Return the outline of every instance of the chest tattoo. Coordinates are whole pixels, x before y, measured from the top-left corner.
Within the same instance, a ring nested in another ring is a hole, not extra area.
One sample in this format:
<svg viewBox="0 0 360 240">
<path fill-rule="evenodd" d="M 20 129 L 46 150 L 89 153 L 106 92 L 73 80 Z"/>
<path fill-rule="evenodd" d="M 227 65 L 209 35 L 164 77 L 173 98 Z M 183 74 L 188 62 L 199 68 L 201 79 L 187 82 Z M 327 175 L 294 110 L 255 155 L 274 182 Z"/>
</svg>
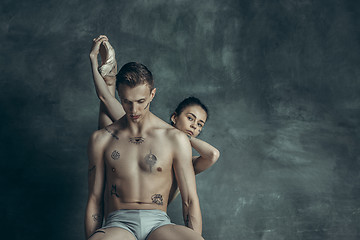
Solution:
<svg viewBox="0 0 360 240">
<path fill-rule="evenodd" d="M 141 144 L 146 140 L 142 137 L 130 137 L 129 140 L 130 143 L 137 144 Z"/>
<path fill-rule="evenodd" d="M 114 150 L 111 155 L 111 158 L 114 160 L 116 160 L 120 158 L 120 153 L 116 150 Z"/>
<path fill-rule="evenodd" d="M 148 164 L 150 169 L 150 172 L 152 172 L 152 167 L 156 164 L 157 160 L 157 157 L 153 154 L 152 154 L 150 149 L 150 153 L 146 155 L 144 159 L 146 164 Z"/>
</svg>

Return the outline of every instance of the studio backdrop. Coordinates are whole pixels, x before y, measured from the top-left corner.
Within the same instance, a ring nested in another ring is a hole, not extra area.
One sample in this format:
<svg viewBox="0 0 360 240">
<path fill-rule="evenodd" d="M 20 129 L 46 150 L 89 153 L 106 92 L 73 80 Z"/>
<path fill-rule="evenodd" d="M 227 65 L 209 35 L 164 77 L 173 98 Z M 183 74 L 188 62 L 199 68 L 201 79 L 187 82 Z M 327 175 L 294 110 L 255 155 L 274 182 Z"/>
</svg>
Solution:
<svg viewBox="0 0 360 240">
<path fill-rule="evenodd" d="M 319 240 L 360 239 L 360 147 L 360 30 L 360 1 L 328 0 L 206 0 L 159 0 L 83 1 L 5 0 L 0 2 L 0 141 L 0 192 L 1 235 L 13 239 L 84 239 L 84 216 L 87 197 L 87 141 L 92 132 L 96 130 L 99 104 L 92 80 L 89 56 L 93 38 L 101 34 L 107 35 L 116 52 L 118 69 L 127 62 L 136 61 L 144 64 L 153 72 L 157 93 L 151 105 L 151 111 L 167 122 L 178 103 L 186 97 L 195 95 L 209 107 L 209 118 L 199 138 L 218 148 L 221 154 L 216 164 L 196 177 L 203 219 L 203 237 L 207 240 L 231 239 L 262 240 Z M 173 222 L 183 225 L 180 196 L 167 209 Z"/>
</svg>

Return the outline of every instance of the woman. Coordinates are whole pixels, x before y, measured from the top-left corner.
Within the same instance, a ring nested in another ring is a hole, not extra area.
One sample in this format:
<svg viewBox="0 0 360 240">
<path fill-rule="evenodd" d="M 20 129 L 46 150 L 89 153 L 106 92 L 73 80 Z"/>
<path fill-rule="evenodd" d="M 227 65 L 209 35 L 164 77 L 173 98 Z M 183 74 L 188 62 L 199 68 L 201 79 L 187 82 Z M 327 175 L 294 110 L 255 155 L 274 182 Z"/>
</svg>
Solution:
<svg viewBox="0 0 360 240">
<path fill-rule="evenodd" d="M 98 96 L 101 101 L 99 115 L 99 129 L 111 124 L 125 115 L 125 113 L 121 104 L 115 97 L 115 89 L 117 66 L 116 67 L 115 53 L 106 36 L 100 35 L 99 37 L 93 40 L 93 46 L 90 55 L 93 77 L 96 90 Z M 207 169 L 215 163 L 218 159 L 220 154 L 217 149 L 204 141 L 196 138 L 200 133 L 208 117 L 208 111 L 205 105 L 204 106 L 198 98 L 190 97 L 183 100 L 178 106 L 175 111 L 171 116 L 171 124 L 178 129 L 184 132 L 188 135 L 191 145 L 201 156 L 193 156 L 193 163 L 195 174 L 197 174 Z M 179 193 L 175 180 L 170 193 L 169 202 L 171 202 Z M 101 65 L 98 69 L 98 62 L 96 56 L 100 53 L 101 59 Z"/>
</svg>

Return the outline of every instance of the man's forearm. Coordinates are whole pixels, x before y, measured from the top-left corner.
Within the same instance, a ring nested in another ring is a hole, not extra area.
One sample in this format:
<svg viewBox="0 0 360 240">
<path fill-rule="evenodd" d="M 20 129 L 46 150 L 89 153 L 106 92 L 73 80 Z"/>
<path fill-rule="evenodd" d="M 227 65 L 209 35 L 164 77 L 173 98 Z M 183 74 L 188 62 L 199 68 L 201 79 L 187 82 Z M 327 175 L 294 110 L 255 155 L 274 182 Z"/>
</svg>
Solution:
<svg viewBox="0 0 360 240">
<path fill-rule="evenodd" d="M 91 203 L 90 202 L 87 206 L 85 217 L 85 235 L 87 240 L 97 229 L 101 228 L 102 224 L 103 216 L 103 212 L 101 207 Z"/>
<path fill-rule="evenodd" d="M 202 219 L 199 201 L 198 200 L 194 200 L 187 203 L 183 203 L 183 214 L 185 225 L 186 226 L 192 229 L 200 234 L 202 233 Z"/>
</svg>

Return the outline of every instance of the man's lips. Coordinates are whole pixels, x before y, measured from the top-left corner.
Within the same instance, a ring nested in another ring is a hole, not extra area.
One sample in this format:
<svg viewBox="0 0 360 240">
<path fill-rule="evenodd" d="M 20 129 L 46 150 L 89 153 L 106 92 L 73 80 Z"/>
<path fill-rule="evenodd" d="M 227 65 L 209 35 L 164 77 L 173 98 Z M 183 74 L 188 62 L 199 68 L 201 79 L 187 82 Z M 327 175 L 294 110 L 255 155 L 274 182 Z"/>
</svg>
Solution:
<svg viewBox="0 0 360 240">
<path fill-rule="evenodd" d="M 129 116 L 133 119 L 137 119 L 141 116 L 139 115 L 131 115 Z"/>
</svg>

